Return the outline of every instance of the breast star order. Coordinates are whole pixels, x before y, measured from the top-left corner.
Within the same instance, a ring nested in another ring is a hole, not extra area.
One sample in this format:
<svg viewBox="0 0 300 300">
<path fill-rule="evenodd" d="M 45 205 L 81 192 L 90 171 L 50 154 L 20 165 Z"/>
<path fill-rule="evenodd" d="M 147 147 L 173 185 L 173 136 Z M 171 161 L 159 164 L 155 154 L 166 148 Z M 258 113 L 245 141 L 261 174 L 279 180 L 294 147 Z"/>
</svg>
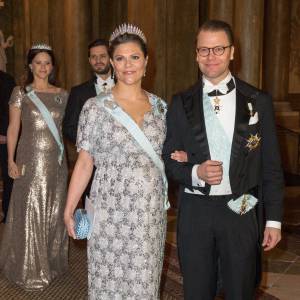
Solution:
<svg viewBox="0 0 300 300">
<path fill-rule="evenodd" d="M 258 147 L 259 143 L 260 143 L 261 137 L 258 136 L 258 134 L 253 135 L 251 134 L 249 138 L 248 137 L 246 146 L 247 147 L 249 151 L 253 150 Z"/>
</svg>

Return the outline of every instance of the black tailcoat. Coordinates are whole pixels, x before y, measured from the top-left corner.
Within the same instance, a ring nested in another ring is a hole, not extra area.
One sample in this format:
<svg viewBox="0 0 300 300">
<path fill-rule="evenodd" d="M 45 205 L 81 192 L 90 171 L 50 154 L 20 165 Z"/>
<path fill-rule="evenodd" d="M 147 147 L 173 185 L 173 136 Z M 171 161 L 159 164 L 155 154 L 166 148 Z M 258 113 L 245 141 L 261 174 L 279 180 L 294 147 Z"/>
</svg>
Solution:
<svg viewBox="0 0 300 300">
<path fill-rule="evenodd" d="M 271 97 L 265 93 L 236 78 L 236 109 L 235 124 L 231 151 L 229 175 L 231 187 L 234 198 L 249 192 L 259 198 L 259 207 L 263 207 L 266 220 L 281 221 L 282 215 L 283 183 L 283 178 L 272 103 Z M 191 175 L 193 165 L 202 163 L 210 159 L 210 155 L 204 120 L 202 97 L 202 79 L 191 88 L 174 96 L 167 114 L 167 135 L 163 150 L 163 158 L 165 163 L 167 175 L 180 183 L 182 192 L 185 187 L 193 189 Z M 188 163 L 178 163 L 170 158 L 170 154 L 176 150 L 185 150 L 188 155 Z M 259 144 L 254 150 L 249 150 L 246 146 L 251 135 L 258 135 L 261 139 Z M 249 107 L 250 101 L 253 108 L 253 113 L 258 112 L 259 121 L 253 125 L 249 125 L 250 114 Z M 211 187 L 206 184 L 204 188 L 197 188 L 204 194 L 208 195 Z M 184 200 L 184 193 L 180 192 L 180 201 Z"/>
<path fill-rule="evenodd" d="M 67 104 L 64 118 L 63 123 L 63 130 L 64 136 L 68 139 L 74 144 L 76 144 L 77 132 L 78 124 L 81 111 L 84 105 L 87 100 L 96 96 L 97 95 L 95 85 L 96 79 L 95 75 L 91 80 L 74 87 L 71 89 Z M 89 194 L 94 175 L 95 171 L 94 167 L 93 173 L 89 182 L 82 196 L 83 206 L 85 206 L 85 199 Z"/>
<path fill-rule="evenodd" d="M 265 93 L 236 78 L 236 109 L 234 130 L 231 153 L 229 175 L 232 192 L 234 200 L 245 193 L 251 193 L 259 199 L 256 209 L 259 230 L 256 284 L 260 282 L 261 274 L 260 247 L 266 220 L 281 222 L 282 214 L 283 180 L 272 102 L 271 97 Z M 210 159 L 210 154 L 205 125 L 202 97 L 203 96 L 202 79 L 191 88 L 174 96 L 167 114 L 167 135 L 163 150 L 163 157 L 165 164 L 167 176 L 180 183 L 179 206 L 180 223 L 189 222 L 189 220 L 184 220 L 180 213 L 181 203 L 188 200 L 189 195 L 184 192 L 184 188 L 198 189 L 205 195 L 209 195 L 210 188 L 208 184 L 201 188 L 192 186 L 192 169 L 195 164 L 200 164 Z M 171 159 L 170 154 L 176 150 L 187 151 L 188 163 L 180 163 Z M 250 150 L 247 146 L 251 135 L 262 138 L 256 148 Z M 253 113 L 258 112 L 258 122 L 254 125 L 249 124 L 250 115 L 249 102 L 253 109 Z"/>
<path fill-rule="evenodd" d="M 265 220 L 276 221 L 282 220 L 283 179 L 272 103 L 271 97 L 265 93 L 236 78 L 236 112 L 230 160 L 229 177 L 234 200 L 245 193 L 251 193 L 259 199 L 256 207 L 258 231 L 256 263 L 256 274 L 255 283 L 259 284 L 261 277 L 261 242 L 265 225 Z M 191 88 L 174 96 L 167 114 L 167 135 L 163 150 L 163 157 L 165 164 L 167 176 L 180 183 L 178 224 L 185 226 L 191 222 L 189 214 L 181 213 L 181 209 L 191 204 L 190 195 L 184 192 L 184 188 L 198 189 L 205 195 L 209 195 L 211 185 L 207 184 L 203 187 L 192 187 L 192 169 L 195 164 L 199 164 L 211 159 L 207 137 L 203 109 L 203 96 L 202 79 Z M 178 236 L 180 261 L 186 265 L 187 257 L 190 257 L 188 261 L 198 261 L 198 254 L 195 258 L 182 250 L 184 246 L 182 236 Z M 187 151 L 188 163 L 181 163 L 171 159 L 170 154 L 176 150 Z M 189 293 L 189 287 L 193 287 L 191 292 L 198 284 L 185 273 L 185 292 Z M 247 146 L 250 136 L 256 136 L 260 138 L 259 144 L 251 150 Z M 250 117 L 249 106 L 253 108 L 252 115 L 258 112 L 258 123 L 249 125 Z M 198 200 L 194 204 L 196 211 L 198 208 Z M 194 246 L 201 242 L 194 240 Z M 187 268 L 185 272 L 190 272 L 192 270 Z M 178 228 L 178 232 L 182 232 L 182 228 Z M 245 291 L 251 295 L 253 291 Z M 185 240 L 190 246 L 190 240 Z M 250 283 L 255 278 L 249 278 Z M 245 275 L 250 270 L 247 268 Z M 193 238 L 202 238 L 193 236 Z"/>
</svg>

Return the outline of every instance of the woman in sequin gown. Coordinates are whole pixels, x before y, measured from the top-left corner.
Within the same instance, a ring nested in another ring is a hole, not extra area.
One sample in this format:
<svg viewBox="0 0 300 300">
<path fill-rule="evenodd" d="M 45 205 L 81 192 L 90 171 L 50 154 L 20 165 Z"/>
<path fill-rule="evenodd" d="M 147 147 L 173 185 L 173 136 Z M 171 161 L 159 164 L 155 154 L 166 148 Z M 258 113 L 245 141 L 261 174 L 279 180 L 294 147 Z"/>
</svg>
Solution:
<svg viewBox="0 0 300 300">
<path fill-rule="evenodd" d="M 60 165 L 58 161 L 59 148 L 45 120 L 38 109 L 26 93 L 29 85 L 49 111 L 61 136 L 61 125 L 67 100 L 67 92 L 52 85 L 53 77 L 54 58 L 51 50 L 45 49 L 32 49 L 28 53 L 28 64 L 30 68 L 26 88 L 20 87 L 15 87 L 10 100 L 10 121 L 7 135 L 8 143 L 8 157 L 9 175 L 15 179 L 11 197 L 8 215 L 4 230 L 4 235 L 1 242 L 0 265 L 1 270 L 9 280 L 27 290 L 43 290 L 56 277 L 66 272 L 68 267 L 68 238 L 63 221 L 63 213 L 65 204 L 67 177 L 67 167 L 65 157 Z M 13 160 L 20 128 L 22 124 L 22 129 L 17 148 L 16 161 Z"/>
<path fill-rule="evenodd" d="M 110 49 L 111 60 L 117 80 L 116 85 L 111 92 L 88 100 L 82 110 L 78 129 L 77 144 L 79 155 L 70 183 L 65 214 L 65 222 L 70 236 L 75 239 L 73 213 L 75 208 L 91 174 L 94 163 L 96 169 L 89 200 L 93 204 L 95 212 L 95 221 L 91 237 L 88 241 L 88 265 L 89 299 L 96 300 L 120 299 L 125 300 L 154 300 L 159 299 L 159 289 L 163 260 L 166 226 L 166 215 L 163 196 L 164 187 L 161 173 L 146 153 L 122 124 L 115 120 L 103 107 L 98 107 L 97 100 L 105 98 L 107 107 L 118 107 L 127 113 L 140 127 L 152 145 L 156 153 L 160 156 L 166 132 L 165 121 L 166 105 L 161 99 L 152 94 L 145 92 L 141 87 L 141 80 L 144 75 L 147 62 L 147 55 L 145 42 L 135 34 L 125 33 L 117 37 L 111 42 Z"/>
</svg>

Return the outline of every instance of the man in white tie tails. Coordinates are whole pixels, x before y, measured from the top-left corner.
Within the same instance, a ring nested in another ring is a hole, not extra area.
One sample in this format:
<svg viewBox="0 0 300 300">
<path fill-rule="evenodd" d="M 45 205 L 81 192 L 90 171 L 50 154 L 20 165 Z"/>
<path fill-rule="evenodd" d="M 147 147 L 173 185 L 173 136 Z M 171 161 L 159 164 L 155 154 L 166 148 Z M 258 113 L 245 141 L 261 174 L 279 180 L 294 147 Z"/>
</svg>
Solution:
<svg viewBox="0 0 300 300">
<path fill-rule="evenodd" d="M 85 102 L 89 99 L 96 96 L 101 92 L 107 92 L 115 85 L 114 80 L 112 77 L 111 68 L 108 51 L 108 41 L 103 39 L 97 39 L 88 45 L 88 57 L 89 63 L 93 72 L 93 77 L 88 81 L 76 86 L 72 87 L 68 100 L 63 123 L 63 130 L 64 136 L 74 144 L 76 144 L 77 130 L 80 113 Z M 93 177 L 93 175 L 82 197 L 83 204 L 86 196 L 89 194 L 90 187 Z"/>
<path fill-rule="evenodd" d="M 167 136 L 163 151 L 167 175 L 180 183 L 178 225 L 178 248 L 184 286 L 184 299 L 189 300 L 213 300 L 217 290 L 218 268 L 220 272 L 225 298 L 231 300 L 246 300 L 254 299 L 255 289 L 260 280 L 261 266 L 261 249 L 267 251 L 275 247 L 281 238 L 281 229 L 283 182 L 271 97 L 265 93 L 234 77 L 230 72 L 229 65 L 234 56 L 234 41 L 231 26 L 222 21 L 212 20 L 204 23 L 200 28 L 197 36 L 196 59 L 203 75 L 199 81 L 191 88 L 174 96 L 167 117 Z M 174 151 L 179 149 L 187 153 L 187 162 L 182 162 L 174 159 Z"/>
</svg>

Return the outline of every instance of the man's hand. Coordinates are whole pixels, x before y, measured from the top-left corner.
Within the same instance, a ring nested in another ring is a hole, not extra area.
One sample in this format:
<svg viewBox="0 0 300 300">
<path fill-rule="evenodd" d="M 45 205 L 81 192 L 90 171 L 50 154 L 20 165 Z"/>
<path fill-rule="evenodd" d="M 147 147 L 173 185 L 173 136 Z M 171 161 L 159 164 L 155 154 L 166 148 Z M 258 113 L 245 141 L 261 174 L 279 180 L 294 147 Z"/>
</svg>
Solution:
<svg viewBox="0 0 300 300">
<path fill-rule="evenodd" d="M 264 233 L 264 237 L 262 245 L 264 247 L 264 251 L 268 251 L 274 248 L 278 243 L 281 239 L 281 230 L 276 228 L 268 227 L 266 227 Z"/>
<path fill-rule="evenodd" d="M 220 184 L 222 180 L 223 172 L 222 162 L 218 161 L 208 160 L 198 166 L 197 171 L 197 176 L 204 181 L 210 185 L 218 185 Z"/>
</svg>

